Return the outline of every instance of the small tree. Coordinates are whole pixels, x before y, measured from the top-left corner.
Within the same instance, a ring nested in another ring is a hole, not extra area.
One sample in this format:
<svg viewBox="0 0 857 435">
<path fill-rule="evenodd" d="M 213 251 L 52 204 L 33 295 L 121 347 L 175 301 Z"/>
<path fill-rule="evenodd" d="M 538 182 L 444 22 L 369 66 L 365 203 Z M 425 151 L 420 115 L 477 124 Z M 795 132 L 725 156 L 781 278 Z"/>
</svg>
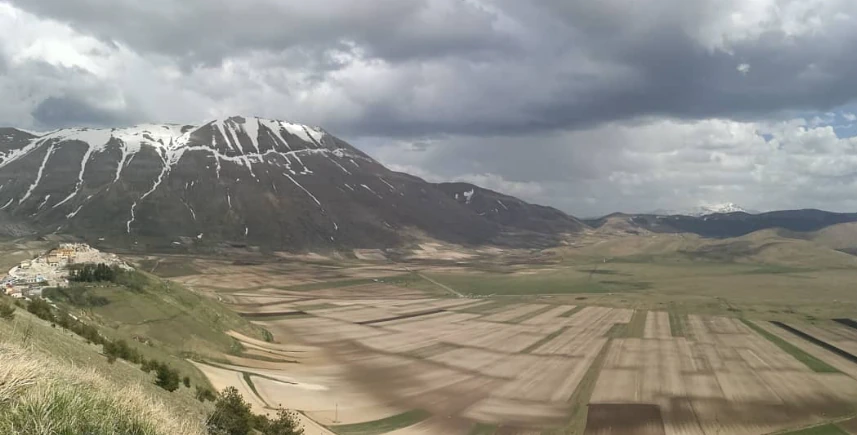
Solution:
<svg viewBox="0 0 857 435">
<path fill-rule="evenodd" d="M 236 388 L 232 387 L 227 387 L 218 396 L 215 402 L 215 409 L 208 421 L 208 430 L 210 435 L 248 435 L 252 429 L 254 417 L 251 411 L 250 405 L 245 401 Z"/>
<path fill-rule="evenodd" d="M 10 320 L 14 318 L 15 307 L 11 304 L 4 300 L 0 300 L 0 318 L 7 320 Z"/>
<path fill-rule="evenodd" d="M 304 431 L 299 422 L 296 413 L 280 408 L 278 411 L 277 418 L 272 420 L 266 419 L 263 427 L 257 428 L 265 435 L 303 435 Z"/>
<path fill-rule="evenodd" d="M 178 389 L 180 381 L 178 372 L 172 369 L 164 363 L 160 363 L 156 369 L 156 379 L 155 384 L 168 391 L 172 392 Z"/>
<path fill-rule="evenodd" d="M 185 387 L 190 388 L 191 384 L 190 378 L 188 376 L 184 376 L 182 380 L 182 381 L 185 386 Z"/>
</svg>

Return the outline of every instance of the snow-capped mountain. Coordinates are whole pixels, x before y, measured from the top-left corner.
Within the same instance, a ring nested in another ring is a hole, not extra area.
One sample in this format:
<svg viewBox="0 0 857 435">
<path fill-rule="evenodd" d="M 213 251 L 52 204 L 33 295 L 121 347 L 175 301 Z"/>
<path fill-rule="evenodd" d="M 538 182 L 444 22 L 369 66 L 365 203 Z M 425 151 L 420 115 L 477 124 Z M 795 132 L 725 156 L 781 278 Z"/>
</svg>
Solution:
<svg viewBox="0 0 857 435">
<path fill-rule="evenodd" d="M 104 129 L 73 128 L 37 135 L 14 129 L 0 129 L 0 218 L 7 223 L 28 224 L 36 233 L 63 232 L 125 246 L 169 246 L 225 241 L 292 250 L 345 246 L 380 247 L 398 245 L 415 233 L 458 243 L 486 243 L 505 229 L 463 206 L 435 186 L 415 177 L 389 170 L 359 150 L 319 128 L 289 122 L 251 117 L 232 117 L 197 125 L 144 125 L 128 128 Z"/>
<path fill-rule="evenodd" d="M 727 213 L 742 212 L 752 214 L 754 214 L 758 212 L 748 210 L 734 203 L 728 202 L 727 203 L 713 204 L 706 204 L 697 206 L 689 209 L 679 210 L 669 210 L 661 209 L 655 210 L 647 214 L 666 216 L 680 215 L 687 216 L 700 217 L 713 214 L 722 213 Z"/>
</svg>

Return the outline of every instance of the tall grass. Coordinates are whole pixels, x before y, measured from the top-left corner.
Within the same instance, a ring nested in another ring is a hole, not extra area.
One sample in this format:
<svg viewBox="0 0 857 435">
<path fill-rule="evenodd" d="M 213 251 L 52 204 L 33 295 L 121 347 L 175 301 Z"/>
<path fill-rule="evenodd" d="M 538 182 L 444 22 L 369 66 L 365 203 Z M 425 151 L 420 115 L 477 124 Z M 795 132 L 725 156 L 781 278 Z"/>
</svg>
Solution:
<svg viewBox="0 0 857 435">
<path fill-rule="evenodd" d="M 177 434 L 204 435 L 203 422 L 183 421 L 170 413 L 164 405 L 148 396 L 137 386 L 120 387 L 99 377 L 94 371 L 78 368 L 54 359 L 35 350 L 27 349 L 16 344 L 0 342 L 0 434 L 41 435 L 51 434 L 124 435 L 172 435 Z"/>
</svg>

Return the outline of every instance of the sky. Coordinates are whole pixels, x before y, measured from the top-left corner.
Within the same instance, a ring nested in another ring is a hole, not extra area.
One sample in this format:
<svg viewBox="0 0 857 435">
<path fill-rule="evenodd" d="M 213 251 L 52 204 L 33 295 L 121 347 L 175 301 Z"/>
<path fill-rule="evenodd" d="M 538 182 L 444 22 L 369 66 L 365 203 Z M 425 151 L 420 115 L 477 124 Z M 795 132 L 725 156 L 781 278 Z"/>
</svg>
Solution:
<svg viewBox="0 0 857 435">
<path fill-rule="evenodd" d="M 731 202 L 752 210 L 813 208 L 857 212 L 857 18 L 857 2 L 850 0 L 360 0 L 0 0 L 0 125 L 42 131 L 71 126 L 117 127 L 142 123 L 196 123 L 236 115 L 269 117 L 316 125 L 359 147 L 389 167 L 434 181 L 466 181 L 586 217 L 618 211 L 685 210 L 704 205 Z"/>
</svg>

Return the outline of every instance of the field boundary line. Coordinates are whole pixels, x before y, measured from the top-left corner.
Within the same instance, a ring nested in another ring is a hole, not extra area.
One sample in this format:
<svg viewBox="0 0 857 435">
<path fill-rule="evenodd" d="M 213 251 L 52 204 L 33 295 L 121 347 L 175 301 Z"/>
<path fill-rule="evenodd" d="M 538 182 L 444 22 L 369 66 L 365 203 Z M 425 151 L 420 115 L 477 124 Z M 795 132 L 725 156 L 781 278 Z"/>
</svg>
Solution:
<svg viewBox="0 0 857 435">
<path fill-rule="evenodd" d="M 463 294 L 448 286 L 444 284 L 440 283 L 433 279 L 417 271 L 417 275 L 423 279 L 445 290 L 453 295 L 463 299 L 464 295 Z"/>
</svg>

